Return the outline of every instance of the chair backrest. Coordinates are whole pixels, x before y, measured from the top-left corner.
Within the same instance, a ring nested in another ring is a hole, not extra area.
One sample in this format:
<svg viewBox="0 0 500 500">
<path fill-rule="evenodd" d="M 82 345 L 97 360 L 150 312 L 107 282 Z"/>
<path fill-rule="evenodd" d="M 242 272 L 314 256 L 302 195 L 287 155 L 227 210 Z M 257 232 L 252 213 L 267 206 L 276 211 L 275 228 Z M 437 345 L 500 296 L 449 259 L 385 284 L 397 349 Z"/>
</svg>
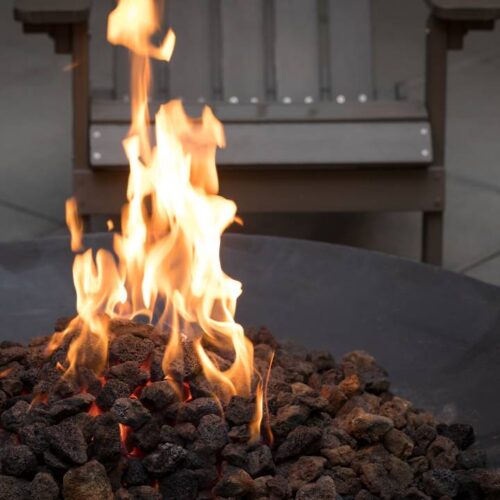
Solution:
<svg viewBox="0 0 500 500">
<path fill-rule="evenodd" d="M 177 34 L 177 46 L 170 64 L 155 64 L 154 73 L 153 97 L 160 99 L 181 97 L 188 102 L 223 101 L 237 103 L 262 102 L 307 103 L 319 100 L 346 102 L 370 100 L 373 96 L 371 26 L 371 0 L 166 0 L 164 15 L 165 26 L 171 26 Z M 113 97 L 126 101 L 129 92 L 128 57 L 124 49 L 118 48 L 113 51 Z"/>
</svg>

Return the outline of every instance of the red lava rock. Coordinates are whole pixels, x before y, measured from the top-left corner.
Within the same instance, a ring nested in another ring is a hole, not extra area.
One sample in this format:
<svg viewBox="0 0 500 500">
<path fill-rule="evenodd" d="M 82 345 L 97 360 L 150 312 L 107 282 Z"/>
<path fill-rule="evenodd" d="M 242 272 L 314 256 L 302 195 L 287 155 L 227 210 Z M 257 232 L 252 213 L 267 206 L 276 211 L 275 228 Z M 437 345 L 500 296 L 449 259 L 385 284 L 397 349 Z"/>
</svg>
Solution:
<svg viewBox="0 0 500 500">
<path fill-rule="evenodd" d="M 316 428 L 311 428 L 303 426 L 298 426 L 288 434 L 286 439 L 279 447 L 276 453 L 275 460 L 279 462 L 296 456 L 310 453 L 313 454 L 319 450 L 320 443 L 322 434 L 320 430 Z"/>
<path fill-rule="evenodd" d="M 321 474 L 327 462 L 325 458 L 317 456 L 302 456 L 289 468 L 288 478 L 293 491 L 300 489 L 305 484 L 315 481 Z"/>
<path fill-rule="evenodd" d="M 93 460 L 84 465 L 69 470 L 63 477 L 63 496 L 65 500 L 113 500 L 113 493 L 104 466 Z"/>
<path fill-rule="evenodd" d="M 170 365 L 168 381 L 162 369 L 163 350 L 170 333 L 153 330 L 151 326 L 111 320 L 112 339 L 109 348 L 109 367 L 102 377 L 81 366 L 73 379 L 63 378 L 58 363 L 67 366 L 66 352 L 79 331 L 67 334 L 61 347 L 47 357 L 45 348 L 50 336 L 34 340 L 27 348 L 11 342 L 0 343 L 0 357 L 9 362 L 0 368 L 11 370 L 0 381 L 0 457 L 3 474 L 0 478 L 0 500 L 104 499 L 127 500 L 212 500 L 216 498 L 299 499 L 402 500 L 497 498 L 500 494 L 500 472 L 485 469 L 485 456 L 479 449 L 469 448 L 475 438 L 471 427 L 463 424 L 439 425 L 430 413 L 415 409 L 410 402 L 389 393 L 387 376 L 370 355 L 359 351 L 347 354 L 338 366 L 328 352 L 311 352 L 292 344 L 279 345 L 267 330 L 254 331 L 254 364 L 261 374 L 266 374 L 272 354 L 276 350 L 267 387 L 266 412 L 262 427 L 262 440 L 249 442 L 256 398 L 235 396 L 228 401 L 213 398 L 214 388 L 205 377 L 194 354 L 192 340 L 183 339 L 184 358 Z M 234 361 L 234 352 L 206 344 L 208 356 L 224 369 Z M 272 425 L 274 444 L 267 443 L 267 421 Z M 184 398 L 172 385 L 173 380 L 185 391 Z"/>
<path fill-rule="evenodd" d="M 335 500 L 337 497 L 336 493 L 335 484 L 332 478 L 328 476 L 324 476 L 319 479 L 313 484 L 308 484 L 301 487 L 298 491 L 296 496 L 296 500 Z"/>
<path fill-rule="evenodd" d="M 395 429 L 390 429 L 384 436 L 383 441 L 384 445 L 389 452 L 395 455 L 400 458 L 407 458 L 411 456 L 414 448 L 414 444 L 410 437 L 403 432 L 399 430 Z"/>
<path fill-rule="evenodd" d="M 0 475 L 0 498 L 3 500 L 31 500 L 30 482 L 26 480 L 10 476 L 4 475 Z"/>
<path fill-rule="evenodd" d="M 458 493 L 459 485 L 456 475 L 454 472 L 447 469 L 436 469 L 424 473 L 422 477 L 423 488 L 426 493 L 432 496 L 437 497 L 445 496 L 454 497 Z"/>
<path fill-rule="evenodd" d="M 375 442 L 381 439 L 387 432 L 393 428 L 393 423 L 391 419 L 378 415 L 369 414 L 361 410 L 357 410 L 352 414 L 350 415 L 349 428 L 349 432 L 353 437 L 369 442 Z"/>
<path fill-rule="evenodd" d="M 30 486 L 31 496 L 33 499 L 40 500 L 57 500 L 59 497 L 59 487 L 57 483 L 51 474 L 44 472 L 38 472 L 35 476 Z"/>
<path fill-rule="evenodd" d="M 335 448 L 325 448 L 321 449 L 321 454 L 328 459 L 329 464 L 333 467 L 338 466 L 347 466 L 351 464 L 355 456 L 354 450 L 348 445 L 341 445 Z"/>
<path fill-rule="evenodd" d="M 245 470 L 236 468 L 231 468 L 228 472 L 223 475 L 216 485 L 214 489 L 215 494 L 225 498 L 243 497 L 252 494 L 255 490 L 255 485 L 254 481 L 251 477 Z"/>
<path fill-rule="evenodd" d="M 433 468 L 449 468 L 451 469 L 455 467 L 459 451 L 453 441 L 443 436 L 438 436 L 428 447 L 426 456 Z"/>
</svg>

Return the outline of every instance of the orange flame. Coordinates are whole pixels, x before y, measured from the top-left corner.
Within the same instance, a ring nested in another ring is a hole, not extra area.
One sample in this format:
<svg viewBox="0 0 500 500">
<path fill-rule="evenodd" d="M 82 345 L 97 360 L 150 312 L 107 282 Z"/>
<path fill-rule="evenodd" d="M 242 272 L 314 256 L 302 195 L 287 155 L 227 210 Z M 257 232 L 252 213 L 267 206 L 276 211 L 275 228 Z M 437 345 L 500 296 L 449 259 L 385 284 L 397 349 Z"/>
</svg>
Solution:
<svg viewBox="0 0 500 500">
<path fill-rule="evenodd" d="M 132 123 L 128 136 L 123 143 L 130 167 L 127 191 L 127 203 L 122 210 L 121 233 L 114 233 L 114 255 L 102 249 L 94 257 L 90 249 L 75 256 L 73 268 L 73 277 L 76 289 L 79 333 L 68 351 L 69 374 L 80 364 L 90 365 L 99 373 L 106 363 L 109 318 L 132 318 L 141 314 L 171 330 L 163 361 L 163 368 L 168 377 L 174 360 L 183 360 L 182 341 L 184 337 L 191 340 L 206 377 L 212 385 L 215 396 L 226 401 L 234 394 L 250 397 L 252 376 L 254 372 L 252 343 L 245 337 L 243 329 L 234 319 L 236 305 L 242 286 L 223 272 L 219 258 L 221 235 L 233 221 L 242 222 L 236 216 L 236 204 L 218 195 L 218 181 L 215 160 L 216 148 L 225 146 L 224 128 L 207 106 L 199 119 L 187 117 L 181 101 L 175 100 L 161 106 L 156 115 L 155 145 L 151 143 L 149 128 L 148 92 L 150 85 L 151 57 L 165 61 L 170 59 L 175 43 L 175 34 L 170 29 L 159 47 L 152 45 L 151 38 L 159 29 L 158 13 L 153 0 L 120 0 L 108 19 L 108 40 L 113 44 L 122 44 L 131 51 Z M 81 248 L 81 226 L 74 201 L 67 202 L 67 220 L 72 236 L 72 250 Z M 206 345 L 221 347 L 234 352 L 234 362 L 227 370 L 221 370 L 206 352 Z M 258 404 L 262 413 L 262 386 Z"/>
<path fill-rule="evenodd" d="M 83 246 L 82 242 L 83 226 L 81 219 L 79 217 L 77 204 L 75 198 L 71 198 L 66 201 L 66 223 L 70 230 L 71 238 L 71 247 L 72 251 L 76 252 L 81 250 Z"/>
<path fill-rule="evenodd" d="M 0 372 L 0 378 L 4 378 L 6 377 L 12 372 L 13 368 L 7 368 L 1 371 Z"/>
</svg>

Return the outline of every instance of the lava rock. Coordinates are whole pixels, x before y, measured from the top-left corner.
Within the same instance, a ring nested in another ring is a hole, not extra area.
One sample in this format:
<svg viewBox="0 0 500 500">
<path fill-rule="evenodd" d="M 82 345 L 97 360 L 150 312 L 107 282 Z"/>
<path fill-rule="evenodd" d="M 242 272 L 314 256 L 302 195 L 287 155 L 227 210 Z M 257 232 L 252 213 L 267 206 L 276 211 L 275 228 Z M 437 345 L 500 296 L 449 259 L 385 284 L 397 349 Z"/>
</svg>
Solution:
<svg viewBox="0 0 500 500">
<path fill-rule="evenodd" d="M 189 422 L 197 426 L 203 416 L 212 414 L 215 415 L 220 415 L 221 411 L 219 406 L 215 400 L 211 398 L 198 398 L 185 403 L 181 408 L 179 414 L 179 420 L 182 422 Z"/>
<path fill-rule="evenodd" d="M 362 484 L 356 473 L 352 468 L 348 467 L 337 466 L 330 469 L 326 469 L 323 474 L 329 475 L 334 480 L 337 493 L 344 496 L 355 496 L 362 488 Z"/>
<path fill-rule="evenodd" d="M 282 476 L 278 475 L 273 477 L 267 481 L 267 487 L 269 491 L 270 497 L 273 499 L 286 499 L 291 498 L 292 494 L 291 488 L 289 483 L 287 479 Z"/>
<path fill-rule="evenodd" d="M 349 423 L 349 433 L 357 439 L 369 442 L 375 442 L 380 440 L 387 432 L 393 428 L 393 423 L 391 419 L 378 415 L 367 413 L 362 410 L 356 409 L 351 415 Z"/>
<path fill-rule="evenodd" d="M 234 442 L 239 443 L 247 443 L 250 439 L 250 431 L 248 425 L 242 425 L 240 426 L 235 426 L 231 428 L 228 434 L 229 439 Z"/>
<path fill-rule="evenodd" d="M 0 420 L 3 428 L 6 430 L 13 432 L 18 432 L 22 428 L 25 423 L 30 407 L 30 405 L 25 401 L 19 399 L 13 406 L 2 413 Z"/>
<path fill-rule="evenodd" d="M 275 459 L 279 462 L 295 456 L 306 454 L 313 454 L 320 449 L 319 448 L 322 434 L 320 429 L 303 426 L 299 426 L 288 434 L 287 438 L 285 440 L 279 447 L 276 453 Z"/>
<path fill-rule="evenodd" d="M 443 436 L 438 436 L 429 446 L 427 450 L 426 456 L 433 469 L 434 468 L 446 468 L 453 469 L 456 465 L 458 454 L 458 449 L 453 441 Z"/>
<path fill-rule="evenodd" d="M 330 352 L 326 351 L 312 351 L 308 356 L 309 360 L 314 364 L 317 371 L 322 372 L 331 369 L 335 368 L 335 361 L 333 357 Z"/>
<path fill-rule="evenodd" d="M 348 445 L 342 445 L 335 448 L 321 448 L 321 455 L 327 458 L 329 463 L 331 467 L 340 466 L 347 466 L 351 464 L 355 456 L 354 450 Z"/>
<path fill-rule="evenodd" d="M 151 355 L 154 349 L 154 343 L 148 338 L 140 338 L 134 335 L 127 334 L 116 338 L 111 344 L 109 350 L 110 363 L 113 363 L 130 361 L 134 361 L 141 364 L 147 360 Z"/>
<path fill-rule="evenodd" d="M 19 436 L 22 443 L 30 447 L 33 452 L 37 454 L 42 454 L 48 447 L 48 443 L 45 432 L 46 424 L 40 422 L 32 424 L 22 427 L 19 431 Z"/>
<path fill-rule="evenodd" d="M 20 345 L 15 345 L 7 347 L 0 348 L 0 366 L 3 366 L 14 361 L 22 361 L 26 356 L 28 352 L 27 348 Z"/>
<path fill-rule="evenodd" d="M 144 466 L 141 459 L 131 458 L 128 462 L 123 477 L 123 481 L 126 485 L 130 486 L 134 486 L 147 485 L 150 481 L 147 471 Z"/>
<path fill-rule="evenodd" d="M 173 426 L 166 424 L 161 427 L 160 436 L 160 441 L 163 443 L 169 443 L 173 444 L 182 445 L 183 443 L 181 438 Z"/>
<path fill-rule="evenodd" d="M 111 412 L 97 417 L 95 420 L 94 429 L 94 438 L 92 444 L 92 450 L 95 457 L 102 463 L 114 463 L 118 461 L 121 455 L 122 449 L 120 431 L 119 426 L 115 416 Z"/>
<path fill-rule="evenodd" d="M 31 474 L 37 469 L 37 460 L 34 454 L 28 446 L 24 445 L 19 445 L 17 446 L 10 446 L 4 447 L 1 451 L 2 472 L 5 474 L 15 476 L 23 476 Z"/>
<path fill-rule="evenodd" d="M 65 399 L 59 400 L 52 404 L 49 410 L 49 415 L 57 421 L 79 413 L 88 411 L 95 398 L 91 394 L 83 393 Z"/>
<path fill-rule="evenodd" d="M 334 480 L 328 476 L 323 476 L 313 484 L 306 484 L 299 489 L 296 496 L 296 500 L 335 500 L 337 497 Z"/>
<path fill-rule="evenodd" d="M 292 430 L 298 426 L 304 424 L 309 416 L 311 411 L 310 411 L 309 407 L 302 405 L 287 405 L 278 409 L 275 419 L 273 419 L 272 427 L 274 432 L 280 436 L 285 436 Z"/>
<path fill-rule="evenodd" d="M 125 383 L 117 379 L 110 379 L 102 388 L 99 393 L 96 399 L 96 403 L 101 409 L 105 410 L 109 410 L 113 405 L 117 399 L 121 398 L 125 398 L 129 396 L 130 392 L 128 384 Z"/>
<path fill-rule="evenodd" d="M 221 479 L 219 480 L 214 489 L 214 493 L 219 496 L 226 498 L 243 497 L 252 494 L 255 490 L 255 485 L 254 481 L 251 477 L 244 469 L 232 468 L 225 473 L 224 473 Z"/>
<path fill-rule="evenodd" d="M 389 452 L 395 455 L 400 458 L 406 458 L 410 457 L 412 453 L 414 448 L 414 444 L 410 437 L 402 431 L 395 429 L 391 429 L 384 435 L 383 440 L 384 445 Z"/>
<path fill-rule="evenodd" d="M 250 403 L 249 399 L 238 396 L 233 396 L 227 406 L 224 412 L 225 417 L 227 421 L 234 425 L 239 425 L 248 424 L 252 420 L 254 412 L 254 405 Z"/>
<path fill-rule="evenodd" d="M 250 475 L 255 478 L 255 477 L 267 474 L 274 474 L 275 470 L 275 466 L 270 448 L 266 445 L 260 445 L 254 450 L 248 453 L 247 460 L 247 465 L 245 468 Z"/>
<path fill-rule="evenodd" d="M 438 468 L 424 473 L 422 476 L 422 482 L 424 491 L 431 496 L 440 497 L 442 496 L 455 497 L 458 492 L 459 484 L 456 475 L 453 471 L 446 469 Z"/>
<path fill-rule="evenodd" d="M 163 500 L 196 500 L 198 493 L 198 476 L 195 472 L 188 469 L 184 469 L 164 477 L 160 482 L 160 490 Z"/>
<path fill-rule="evenodd" d="M 406 500 L 431 500 L 431 497 L 430 497 L 416 487 L 412 487 L 410 488 L 404 492 L 404 494 L 403 498 Z"/>
<path fill-rule="evenodd" d="M 469 469 L 482 468 L 486 466 L 486 454 L 482 450 L 472 449 L 468 449 L 459 453 L 457 460 L 459 466 L 465 469 Z"/>
<path fill-rule="evenodd" d="M 211 451 L 216 451 L 221 449 L 229 442 L 227 425 L 223 419 L 216 415 L 206 415 L 201 418 L 198 428 L 199 441 L 207 448 Z"/>
<path fill-rule="evenodd" d="M 133 433 L 131 437 L 131 444 L 140 448 L 142 451 L 149 452 L 155 449 L 161 441 L 160 427 L 156 421 L 150 421 Z"/>
<path fill-rule="evenodd" d="M 31 500 L 30 482 L 25 480 L 10 476 L 0 475 L 0 499 L 5 500 Z"/>
<path fill-rule="evenodd" d="M 32 498 L 38 500 L 57 500 L 59 497 L 59 487 L 57 483 L 51 474 L 44 472 L 38 472 L 31 483 L 30 489 Z"/>
<path fill-rule="evenodd" d="M 366 391 L 376 394 L 380 394 L 388 390 L 390 385 L 387 372 L 377 364 L 374 357 L 363 351 L 354 351 L 345 355 L 342 360 L 342 366 L 345 376 L 348 376 L 354 373 L 358 375 Z"/>
<path fill-rule="evenodd" d="M 230 443 L 226 445 L 222 451 L 222 458 L 232 465 L 236 467 L 242 468 L 246 468 L 247 464 L 248 452 L 248 447 L 244 444 Z"/>
<path fill-rule="evenodd" d="M 75 465 L 69 460 L 65 460 L 59 457 L 53 453 L 49 450 L 45 450 L 43 454 L 43 460 L 46 465 L 57 472 L 64 471 L 69 469 Z"/>
<path fill-rule="evenodd" d="M 337 386 L 329 385 L 322 385 L 320 389 L 320 395 L 328 401 L 329 407 L 328 411 L 334 415 L 339 411 L 348 399 L 347 395 Z"/>
<path fill-rule="evenodd" d="M 159 477 L 175 470 L 182 462 L 185 458 L 187 454 L 186 450 L 180 446 L 169 443 L 165 443 L 158 446 L 157 450 L 147 456 L 143 462 L 146 469 L 153 477 Z"/>
<path fill-rule="evenodd" d="M 196 427 L 192 424 L 188 422 L 182 423 L 175 425 L 175 431 L 179 437 L 185 441 L 190 442 L 194 441 L 197 436 L 197 431 Z"/>
<path fill-rule="evenodd" d="M 119 398 L 114 403 L 111 409 L 111 411 L 116 417 L 119 422 L 130 427 L 135 430 L 141 427 L 151 419 L 151 413 L 142 405 L 140 401 L 134 398 Z"/>
<path fill-rule="evenodd" d="M 128 384 L 130 392 L 134 391 L 138 387 L 143 386 L 149 380 L 149 375 L 147 371 L 143 370 L 138 362 L 134 361 L 126 361 L 110 368 L 109 373 L 110 377 L 116 378 L 125 383 Z"/>
<path fill-rule="evenodd" d="M 393 422 L 396 429 L 403 429 L 407 424 L 407 414 L 408 410 L 411 406 L 409 402 L 401 398 L 397 397 L 393 397 L 392 399 L 383 403 L 380 408 L 380 415 L 390 418 Z"/>
<path fill-rule="evenodd" d="M 450 425 L 442 424 L 437 425 L 436 429 L 438 434 L 446 437 L 452 440 L 458 448 L 460 450 L 464 450 L 471 446 L 474 443 L 475 439 L 474 429 L 471 425 L 455 423 Z"/>
<path fill-rule="evenodd" d="M 150 384 L 143 389 L 140 396 L 140 401 L 145 407 L 155 411 L 161 410 L 177 400 L 177 396 L 174 390 L 168 381 L 158 381 Z"/>
<path fill-rule="evenodd" d="M 140 486 L 132 487 L 128 489 L 121 488 L 115 492 L 115 500 L 162 500 L 162 495 L 152 487 L 147 485 L 142 485 Z"/>
<path fill-rule="evenodd" d="M 293 491 L 298 490 L 307 483 L 311 483 L 317 479 L 322 472 L 327 461 L 325 458 L 317 456 L 302 456 L 291 466 L 288 473 L 288 478 Z"/>
<path fill-rule="evenodd" d="M 424 454 L 427 449 L 430 443 L 433 442 L 437 435 L 437 431 L 432 425 L 426 424 L 421 424 L 416 430 L 413 435 L 414 439 L 418 446 Z"/>
<path fill-rule="evenodd" d="M 46 439 L 52 452 L 63 460 L 68 460 L 76 464 L 84 464 L 87 460 L 87 445 L 82 432 L 73 422 L 63 421 L 61 423 L 45 428 Z"/>
<path fill-rule="evenodd" d="M 63 496 L 65 500 L 113 500 L 113 495 L 110 483 L 103 465 L 96 461 L 92 460 L 84 465 L 70 470 L 63 476 Z"/>
</svg>

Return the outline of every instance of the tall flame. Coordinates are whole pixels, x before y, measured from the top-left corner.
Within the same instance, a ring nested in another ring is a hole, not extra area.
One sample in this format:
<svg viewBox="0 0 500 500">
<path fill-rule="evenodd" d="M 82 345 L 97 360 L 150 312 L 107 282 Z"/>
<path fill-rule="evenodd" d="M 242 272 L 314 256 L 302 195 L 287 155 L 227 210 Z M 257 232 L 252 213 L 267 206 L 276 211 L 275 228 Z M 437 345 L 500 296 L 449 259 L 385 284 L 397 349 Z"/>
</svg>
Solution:
<svg viewBox="0 0 500 500">
<path fill-rule="evenodd" d="M 182 345 L 185 338 L 190 340 L 216 396 L 224 400 L 235 394 L 251 396 L 253 371 L 253 346 L 234 317 L 237 300 L 242 290 L 241 283 L 224 274 L 220 261 L 220 245 L 222 232 L 236 219 L 236 204 L 218 195 L 218 181 L 215 160 L 216 148 L 225 146 L 224 128 L 207 106 L 200 117 L 193 120 L 187 115 L 180 100 L 174 100 L 161 106 L 155 116 L 155 143 L 150 139 L 148 101 L 151 73 L 150 57 L 169 61 L 176 41 L 171 29 L 157 48 L 150 39 L 159 29 L 158 13 L 153 0 L 120 0 L 108 20 L 108 41 L 123 45 L 131 51 L 132 125 L 123 144 L 130 166 L 126 204 L 122 210 L 121 233 L 114 233 L 113 247 L 115 255 L 101 249 L 93 256 L 91 249 L 75 256 L 73 274 L 77 297 L 78 320 L 70 325 L 69 330 L 79 327 L 81 334 L 72 342 L 68 355 L 70 373 L 81 364 L 90 364 L 98 371 L 105 365 L 108 342 L 108 318 L 121 317 L 132 318 L 143 314 L 171 331 L 163 362 L 164 373 L 169 376 L 174 361 L 182 360 Z M 75 203 L 71 201 L 67 203 L 67 220 L 72 236 L 72 248 L 76 251 L 81 249 L 81 227 Z M 222 370 L 207 350 L 206 346 L 215 346 L 232 352 L 234 361 L 228 369 Z M 257 396 L 262 406 L 262 387 Z"/>
</svg>

